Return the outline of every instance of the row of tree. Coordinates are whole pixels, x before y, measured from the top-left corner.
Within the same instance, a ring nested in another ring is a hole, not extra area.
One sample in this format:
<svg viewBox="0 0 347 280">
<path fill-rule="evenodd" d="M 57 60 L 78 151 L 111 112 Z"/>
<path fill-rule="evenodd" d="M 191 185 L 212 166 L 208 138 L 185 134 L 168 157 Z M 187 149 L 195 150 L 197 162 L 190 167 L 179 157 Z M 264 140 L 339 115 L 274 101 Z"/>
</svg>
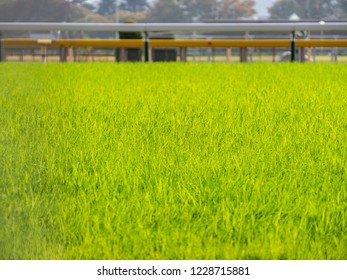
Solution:
<svg viewBox="0 0 347 280">
<path fill-rule="evenodd" d="M 119 21 L 132 20 L 140 22 L 199 22 L 209 20 L 236 20 L 242 18 L 247 18 L 256 14 L 255 7 L 255 0 L 155 0 L 150 2 L 147 0 L 100 0 L 96 3 L 89 0 L 0 0 L 0 21 L 31 21 L 64 22 L 114 22 L 116 18 L 115 14 L 117 13 Z M 342 19 L 347 17 L 347 0 L 277 0 L 269 9 L 270 19 L 288 19 L 291 14 L 295 13 L 302 19 Z"/>
</svg>

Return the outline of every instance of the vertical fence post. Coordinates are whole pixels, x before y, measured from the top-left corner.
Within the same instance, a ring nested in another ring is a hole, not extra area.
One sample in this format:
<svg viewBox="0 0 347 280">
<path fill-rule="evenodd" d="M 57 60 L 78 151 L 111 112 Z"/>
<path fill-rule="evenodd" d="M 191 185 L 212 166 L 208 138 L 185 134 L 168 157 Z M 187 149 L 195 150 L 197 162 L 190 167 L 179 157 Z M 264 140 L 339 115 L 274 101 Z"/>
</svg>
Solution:
<svg viewBox="0 0 347 280">
<path fill-rule="evenodd" d="M 144 32 L 145 37 L 144 48 L 144 56 L 145 62 L 149 62 L 149 43 L 148 32 Z"/>
<path fill-rule="evenodd" d="M 74 52 L 72 47 L 68 47 L 67 51 L 68 61 L 70 62 L 74 62 Z"/>
<path fill-rule="evenodd" d="M 127 60 L 127 49 L 123 47 L 121 48 L 120 49 L 119 62 L 126 62 Z"/>
<path fill-rule="evenodd" d="M 310 62 L 311 62 L 312 56 L 312 47 L 308 47 L 307 52 L 307 61 Z"/>
<path fill-rule="evenodd" d="M 6 61 L 5 60 L 5 54 L 4 47 L 4 43 L 1 31 L 0 34 L 0 62 Z"/>
<path fill-rule="evenodd" d="M 187 60 L 187 49 L 186 47 L 182 47 L 178 50 L 180 50 L 180 61 L 182 62 L 186 62 Z"/>
<path fill-rule="evenodd" d="M 241 47 L 240 50 L 240 62 L 247 62 L 247 60 L 248 52 L 247 47 Z"/>
<path fill-rule="evenodd" d="M 67 60 L 67 47 L 61 45 L 59 48 L 59 52 L 60 62 L 66 62 Z"/>
<path fill-rule="evenodd" d="M 295 54 L 296 50 L 295 37 L 295 31 L 293 31 L 292 34 L 291 42 L 290 46 L 291 52 L 291 62 L 295 62 Z"/>
<path fill-rule="evenodd" d="M 305 48 L 303 47 L 301 47 L 300 50 L 300 62 L 305 62 L 306 60 Z"/>
<path fill-rule="evenodd" d="M 228 47 L 226 50 L 226 59 L 227 63 L 231 63 L 231 59 L 232 51 L 231 47 Z"/>
<path fill-rule="evenodd" d="M 41 46 L 41 62 L 45 62 L 43 63 L 47 62 L 47 47 L 48 46 L 45 45 Z"/>
</svg>

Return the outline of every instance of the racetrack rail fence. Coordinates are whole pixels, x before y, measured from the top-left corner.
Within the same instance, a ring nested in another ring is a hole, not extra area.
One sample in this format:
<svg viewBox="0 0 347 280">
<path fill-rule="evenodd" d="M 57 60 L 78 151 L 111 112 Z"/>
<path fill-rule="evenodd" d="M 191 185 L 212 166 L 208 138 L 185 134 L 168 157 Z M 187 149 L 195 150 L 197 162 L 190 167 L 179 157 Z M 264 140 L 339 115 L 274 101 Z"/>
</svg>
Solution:
<svg viewBox="0 0 347 280">
<path fill-rule="evenodd" d="M 196 60 L 196 50 L 207 52 L 209 57 L 208 61 L 215 61 L 215 57 L 223 57 L 222 61 L 230 62 L 236 59 L 242 62 L 252 61 L 258 50 L 266 50 L 272 61 L 314 61 L 317 49 L 329 56 L 331 61 L 336 61 L 339 53 L 347 58 L 347 22 L 321 22 L 262 23 L 213 23 L 191 24 L 98 24 L 76 23 L 0 23 L 0 61 L 11 61 L 10 58 L 17 55 L 20 61 L 25 61 L 26 56 L 39 57 L 41 61 L 47 61 L 48 56 L 55 57 L 55 61 L 83 61 L 82 56 L 86 60 L 92 56 L 94 61 L 96 56 L 109 57 L 117 61 L 125 61 L 129 60 L 128 52 L 135 50 L 140 50 L 139 54 L 135 61 L 168 61 L 167 57 L 155 58 L 156 51 L 163 50 L 169 50 L 174 51 L 173 60 L 183 61 Z M 25 32 L 48 32 L 44 34 L 67 32 L 111 32 L 115 34 L 119 32 L 140 32 L 143 39 L 120 39 L 48 38 L 44 36 L 37 38 L 12 38 L 5 35 L 10 32 L 21 34 Z M 158 39 L 161 33 L 175 35 L 168 39 Z M 180 34 L 189 34 L 187 38 L 179 38 Z M 260 34 L 266 34 L 266 38 L 256 38 Z M 284 34 L 284 38 L 275 38 L 279 34 Z M 280 53 L 280 58 L 277 57 L 278 49 Z M 119 50 L 116 56 L 115 49 Z M 316 36 L 324 34 L 326 36 Z M 201 34 L 198 38 L 196 34 Z M 240 36 L 232 36 L 236 34 Z"/>
</svg>

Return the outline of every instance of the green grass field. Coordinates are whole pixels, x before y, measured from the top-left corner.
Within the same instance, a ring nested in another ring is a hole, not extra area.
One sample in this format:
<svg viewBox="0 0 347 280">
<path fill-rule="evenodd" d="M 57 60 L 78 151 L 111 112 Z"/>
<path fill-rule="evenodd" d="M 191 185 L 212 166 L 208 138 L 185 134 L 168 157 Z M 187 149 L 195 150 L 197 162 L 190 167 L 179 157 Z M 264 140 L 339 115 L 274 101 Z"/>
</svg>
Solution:
<svg viewBox="0 0 347 280">
<path fill-rule="evenodd" d="M 0 259 L 347 259 L 347 65 L 333 64 L 116 64 L 50 64 L 2 63 L 0 71 Z"/>
</svg>

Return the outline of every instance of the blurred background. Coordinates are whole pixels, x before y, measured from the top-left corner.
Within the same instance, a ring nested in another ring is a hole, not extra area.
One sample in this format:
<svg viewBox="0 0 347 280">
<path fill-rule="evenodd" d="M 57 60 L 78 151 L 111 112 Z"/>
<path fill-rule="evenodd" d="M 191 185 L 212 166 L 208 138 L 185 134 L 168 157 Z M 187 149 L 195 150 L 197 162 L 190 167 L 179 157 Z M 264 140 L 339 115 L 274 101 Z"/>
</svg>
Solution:
<svg viewBox="0 0 347 280">
<path fill-rule="evenodd" d="M 182 22 L 186 23 L 193 22 L 240 20 L 308 20 L 316 19 L 325 20 L 342 20 L 347 18 L 347 0 L 0 0 L 0 22 L 49 22 L 123 22 L 131 20 L 138 22 Z"/>
<path fill-rule="evenodd" d="M 339 22 L 347 20 L 347 0 L 0 0 L 0 22 L 70 22 L 93 23 L 207 23 L 248 22 L 254 23 L 268 22 L 272 23 L 281 22 L 303 21 L 308 22 Z M 248 48 L 242 59 L 242 49 L 229 50 L 214 48 L 187 48 L 184 60 L 216 62 L 226 60 L 225 52 L 228 51 L 227 62 L 245 60 L 249 62 L 258 61 L 285 61 L 289 59 L 289 48 Z M 45 33 L 31 32 L 2 32 L 2 38 L 13 38 L 46 39 L 50 40 L 61 39 L 98 39 L 129 38 L 142 39 L 144 34 L 120 34 L 116 32 L 49 32 Z M 101 60 L 110 61 L 120 61 L 121 51 L 110 48 L 77 47 L 69 50 L 69 55 L 55 48 L 49 47 L 44 58 L 50 60 L 97 61 Z M 231 33 L 210 33 L 165 34 L 149 34 L 149 38 L 156 39 L 246 39 L 250 40 L 273 39 L 290 39 L 291 34 L 285 33 L 247 32 Z M 302 48 L 297 51 L 301 61 L 347 61 L 347 48 Z M 26 49 L 15 42 L 6 41 L 2 52 L 3 60 L 12 61 L 22 60 L 37 61 L 42 60 L 42 48 L 32 47 Z M 324 32 L 318 31 L 307 34 L 299 39 L 313 39 L 328 40 L 347 39 L 347 32 Z M 159 60 L 170 61 L 180 60 L 177 49 L 155 51 Z M 143 60 L 143 53 L 139 50 L 133 52 L 134 58 L 130 55 L 125 55 L 125 61 L 133 60 L 138 61 Z"/>
</svg>

